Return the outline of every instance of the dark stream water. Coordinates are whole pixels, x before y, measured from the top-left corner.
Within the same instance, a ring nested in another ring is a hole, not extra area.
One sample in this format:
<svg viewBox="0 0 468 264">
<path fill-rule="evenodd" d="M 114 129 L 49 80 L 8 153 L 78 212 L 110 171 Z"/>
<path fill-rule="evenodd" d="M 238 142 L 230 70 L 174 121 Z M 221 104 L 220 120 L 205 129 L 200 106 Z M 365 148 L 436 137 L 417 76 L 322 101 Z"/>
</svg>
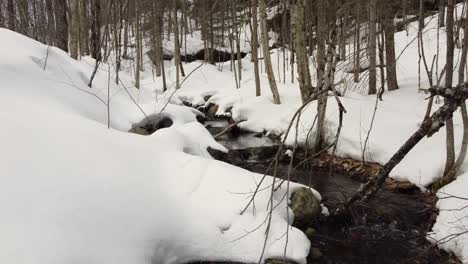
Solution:
<svg viewBox="0 0 468 264">
<path fill-rule="evenodd" d="M 440 263 L 459 263 L 456 258 L 439 249 L 428 242 L 425 238 L 435 219 L 437 212 L 434 208 L 434 197 L 416 190 L 405 193 L 397 189 L 383 189 L 371 202 L 354 205 L 348 214 L 336 216 L 323 216 L 307 228 L 313 228 L 312 235 L 308 236 L 312 244 L 311 253 L 309 257 L 309 263 Z M 216 139 L 231 151 L 227 154 L 209 150 L 215 158 L 257 173 L 265 173 L 279 147 L 279 141 L 257 134 L 245 133 L 236 130 Z M 291 180 L 312 187 L 321 193 L 324 205 L 332 212 L 358 189 L 362 182 L 351 178 L 344 173 L 334 172 L 332 168 L 326 169 L 307 166 L 301 166 L 292 173 Z M 278 167 L 277 178 L 286 177 L 289 166 L 289 159 L 288 155 L 282 155 L 281 161 Z M 211 121 L 204 123 L 213 135 L 218 133 L 227 125 L 227 121 Z M 302 160 L 295 160 L 293 164 L 297 164 Z M 273 171 L 266 172 L 271 175 Z"/>
</svg>

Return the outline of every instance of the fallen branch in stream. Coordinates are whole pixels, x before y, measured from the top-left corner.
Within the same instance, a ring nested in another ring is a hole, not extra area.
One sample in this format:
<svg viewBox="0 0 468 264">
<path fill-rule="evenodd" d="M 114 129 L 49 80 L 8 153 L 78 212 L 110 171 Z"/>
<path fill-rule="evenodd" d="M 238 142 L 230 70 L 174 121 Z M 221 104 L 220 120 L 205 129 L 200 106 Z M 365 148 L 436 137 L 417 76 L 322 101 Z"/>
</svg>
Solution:
<svg viewBox="0 0 468 264">
<path fill-rule="evenodd" d="M 214 139 L 217 139 L 229 132 L 238 126 L 238 124 L 246 120 L 241 120 L 239 121 L 238 121 L 234 123 L 230 124 L 224 128 L 221 132 L 215 135 L 214 134 Z"/>
<path fill-rule="evenodd" d="M 357 191 L 348 201 L 343 207 L 337 209 L 337 213 L 343 212 L 347 209 L 354 203 L 360 201 L 367 201 L 375 195 L 383 185 L 394 167 L 399 164 L 412 149 L 425 137 L 430 137 L 439 131 L 445 124 L 446 120 L 452 118 L 453 114 L 468 97 L 468 83 L 465 83 L 454 88 L 446 88 L 438 86 L 435 86 L 426 90 L 432 97 L 437 96 L 441 96 L 446 99 L 444 104 L 428 118 L 424 120 L 420 127 L 400 148 L 381 169 L 378 175 L 370 180 Z"/>
</svg>

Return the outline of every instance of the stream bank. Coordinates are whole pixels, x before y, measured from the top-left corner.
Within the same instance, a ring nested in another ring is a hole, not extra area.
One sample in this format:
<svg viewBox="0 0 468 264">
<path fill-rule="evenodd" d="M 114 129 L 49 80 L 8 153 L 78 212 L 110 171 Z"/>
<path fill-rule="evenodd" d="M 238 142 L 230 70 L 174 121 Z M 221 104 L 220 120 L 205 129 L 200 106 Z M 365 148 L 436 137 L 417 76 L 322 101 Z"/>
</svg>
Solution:
<svg viewBox="0 0 468 264">
<path fill-rule="evenodd" d="M 354 204 L 346 215 L 322 215 L 306 225 L 296 226 L 304 232 L 312 243 L 307 263 L 341 264 L 350 263 L 445 263 L 450 264 L 461 263 L 454 255 L 441 250 L 425 239 L 434 223 L 438 213 L 435 207 L 437 199 L 433 194 L 423 192 L 413 184 L 388 180 L 372 201 Z M 295 168 L 290 175 L 290 180 L 313 188 L 322 194 L 322 203 L 332 212 L 341 205 L 364 183 L 371 177 L 375 176 L 382 167 L 378 164 L 364 164 L 356 160 L 333 157 L 327 154 L 312 157 L 312 155 L 303 149 L 296 150 L 293 161 L 285 149 L 279 156 L 276 176 L 281 179 L 287 178 L 290 164 Z M 209 149 L 210 154 L 216 159 L 257 173 L 273 175 L 270 164 L 275 158 L 281 144 L 278 138 L 269 137 L 261 133 L 253 133 L 240 130 L 231 119 L 218 117 L 208 114 L 204 120 L 200 120 L 215 138 L 230 151 L 226 153 Z M 156 124 L 142 123 L 132 129 L 150 130 L 148 134 L 162 127 L 170 126 L 172 123 L 159 116 Z M 214 263 L 227 264 L 234 262 L 202 262 L 189 263 L 196 264 Z M 227 132 L 226 127 L 232 127 Z M 266 261 L 270 264 L 277 263 Z"/>
<path fill-rule="evenodd" d="M 315 222 L 301 228 L 312 243 L 308 263 L 439 263 L 461 263 L 455 256 L 439 249 L 426 239 L 426 234 L 431 230 L 438 213 L 435 207 L 436 197 L 429 193 L 421 192 L 419 188 L 409 183 L 388 180 L 382 190 L 371 201 L 354 205 L 347 216 L 322 216 Z M 302 149 L 296 151 L 292 165 L 297 168 L 290 175 L 291 180 L 311 187 L 320 192 L 323 198 L 323 203 L 331 212 L 342 204 L 366 181 L 377 174 L 382 165 L 376 164 L 366 164 L 350 159 L 342 159 L 326 154 L 311 158 L 311 154 Z M 281 143 L 278 139 L 268 137 L 258 133 L 252 133 L 234 129 L 228 133 L 218 137 L 217 141 L 229 149 L 229 153 L 209 150 L 214 158 L 257 173 L 274 175 L 269 166 L 274 159 Z M 218 135 L 230 122 L 225 118 L 210 118 L 204 124 L 213 135 Z M 290 156 L 281 152 L 277 169 L 277 177 L 284 179 L 289 172 Z"/>
</svg>

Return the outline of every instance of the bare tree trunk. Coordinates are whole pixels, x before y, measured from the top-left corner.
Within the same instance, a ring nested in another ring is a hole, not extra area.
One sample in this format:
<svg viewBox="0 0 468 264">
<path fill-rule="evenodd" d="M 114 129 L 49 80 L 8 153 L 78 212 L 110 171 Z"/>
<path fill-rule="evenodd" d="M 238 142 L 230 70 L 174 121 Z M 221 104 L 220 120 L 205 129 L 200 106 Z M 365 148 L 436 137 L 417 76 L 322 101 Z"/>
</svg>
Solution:
<svg viewBox="0 0 468 264">
<path fill-rule="evenodd" d="M 91 9 L 92 10 L 91 21 L 91 53 L 92 57 L 98 61 L 101 61 L 102 57 L 101 46 L 101 22 L 100 24 L 101 11 L 100 0 L 92 0 L 94 1 L 93 6 Z"/>
<path fill-rule="evenodd" d="M 268 33 L 267 24 L 267 16 L 266 5 L 265 0 L 259 0 L 260 18 L 261 36 L 263 52 L 266 71 L 268 78 L 271 91 L 272 91 L 274 104 L 279 104 L 281 103 L 279 94 L 271 62 L 270 53 Z"/>
<path fill-rule="evenodd" d="M 384 92 L 385 86 L 385 71 L 384 67 L 385 61 L 384 51 L 385 39 L 384 35 L 383 30 L 382 31 L 383 26 L 381 22 L 381 32 L 380 36 L 381 37 L 377 36 L 378 42 L 379 61 L 380 79 L 380 90 L 378 96 L 381 100 Z"/>
<path fill-rule="evenodd" d="M 341 18 L 340 20 L 340 24 L 339 43 L 339 52 L 340 58 L 338 58 L 342 61 L 346 61 L 347 58 L 346 57 L 346 34 L 347 34 L 346 29 L 346 22 L 345 24 L 346 18 Z"/>
<path fill-rule="evenodd" d="M 358 84 L 360 77 L 360 47 L 360 41 L 361 43 L 360 34 L 360 15 L 361 11 L 360 0 L 356 3 L 356 19 L 355 23 L 354 50 L 354 82 Z"/>
<path fill-rule="evenodd" d="M 377 10 L 377 0 L 370 0 L 369 3 L 369 48 L 368 48 L 370 64 L 369 67 L 369 83 L 368 94 L 376 94 L 377 90 L 376 87 L 377 83 L 376 76 L 376 28 L 377 22 L 376 24 Z"/>
<path fill-rule="evenodd" d="M 71 18 L 72 16 L 71 27 L 71 41 L 70 45 L 71 53 L 71 57 L 74 59 L 78 59 L 79 43 L 79 21 L 80 21 L 79 17 L 80 11 L 79 13 L 80 5 L 80 1 L 78 0 L 73 0 L 72 5 L 72 11 Z"/>
<path fill-rule="evenodd" d="M 179 40 L 178 33 L 179 35 L 177 10 L 177 6 L 174 2 L 173 6 L 174 18 L 174 23 L 173 27 L 174 31 L 174 56 L 176 71 L 176 89 L 179 89 L 180 83 L 180 66 L 181 62 L 180 57 L 180 49 Z"/>
<path fill-rule="evenodd" d="M 468 117 L 466 103 L 464 100 L 461 104 L 461 112 L 463 123 L 463 135 L 461 148 L 457 159 L 449 175 L 453 180 L 457 172 L 463 164 L 465 160 L 467 152 L 468 146 Z M 458 84 L 461 85 L 465 82 L 465 72 L 467 64 L 468 44 L 468 8 L 468 0 L 465 0 L 465 13 L 463 22 L 464 24 L 464 32 L 463 37 L 464 35 L 460 65 L 458 71 Z"/>
<path fill-rule="evenodd" d="M 42 43 L 47 43 L 47 23 L 45 5 L 45 1 L 42 1 L 42 0 L 37 3 L 37 14 L 38 12 L 37 19 L 38 19 L 36 27 L 38 28 L 39 41 L 44 42 Z"/>
<path fill-rule="evenodd" d="M 140 90 L 140 80 L 141 62 L 142 58 L 141 57 L 141 48 L 142 50 L 141 43 L 141 33 L 140 18 L 141 20 L 140 13 L 140 8 L 138 2 L 139 1 L 135 1 L 135 29 L 136 33 L 135 42 L 136 46 L 135 55 L 136 56 L 135 63 L 135 87 Z"/>
<path fill-rule="evenodd" d="M 328 87 L 325 87 L 325 72 L 326 60 L 325 53 L 326 27 L 326 14 L 327 16 L 326 7 L 327 3 L 324 2 L 330 0 L 318 0 L 317 3 L 318 16 L 317 17 L 317 24 L 316 28 L 317 32 L 317 79 L 318 80 L 317 87 L 317 92 L 319 93 L 324 90 L 328 89 Z M 315 151 L 321 150 L 324 142 L 325 132 L 325 122 L 327 99 L 327 93 L 321 93 L 318 98 L 317 109 L 317 126 L 315 142 Z"/>
<path fill-rule="evenodd" d="M 163 23 L 162 19 L 163 11 L 162 4 L 161 0 L 157 0 L 153 2 L 153 11 L 155 19 L 154 26 L 154 38 L 153 45 L 155 60 L 155 64 L 156 76 L 161 76 L 161 64 L 163 63 L 162 44 L 162 37 L 163 31 L 162 33 L 163 27 L 162 29 Z"/>
<path fill-rule="evenodd" d="M 398 85 L 396 67 L 395 45 L 394 34 L 395 34 L 394 17 L 393 15 L 394 13 L 388 10 L 383 23 L 384 28 L 385 44 L 386 71 L 387 75 L 387 86 L 389 91 L 398 90 Z"/>
<path fill-rule="evenodd" d="M 454 61 L 454 29 L 453 31 L 454 23 L 454 12 L 455 0 L 448 0 L 447 8 L 446 27 L 447 42 L 446 61 L 446 71 L 445 88 L 452 88 L 453 77 Z M 445 169 L 444 174 L 448 173 L 450 169 L 454 166 L 455 158 L 454 135 L 453 125 L 453 121 L 451 118 L 446 121 L 446 152 L 447 155 L 446 160 L 446 165 Z"/>
<path fill-rule="evenodd" d="M 232 10 L 233 22 L 235 38 L 236 48 L 236 53 L 238 68 L 239 85 L 240 87 L 240 82 L 242 79 L 242 64 L 240 48 L 240 35 L 238 27 L 239 27 L 237 21 L 237 12 L 235 6 L 235 2 L 232 2 Z"/>
<path fill-rule="evenodd" d="M 310 97 L 313 92 L 313 88 L 311 82 L 306 44 L 305 33 L 305 15 L 304 17 L 306 0 L 299 0 L 292 6 L 291 17 L 291 21 L 292 23 L 291 28 L 293 32 L 293 38 L 295 46 L 297 62 L 299 86 L 301 93 L 301 98 L 303 103 L 309 100 Z"/>
<path fill-rule="evenodd" d="M 16 16 L 14 4 L 13 0 L 8 0 L 7 4 L 8 20 L 8 28 L 13 31 L 17 30 L 16 29 Z"/>
<path fill-rule="evenodd" d="M 445 25 L 445 6 L 447 2 L 447 0 L 438 0 L 438 9 L 439 23 L 439 27 L 444 27 Z"/>
<path fill-rule="evenodd" d="M 56 26 L 54 13 L 53 0 L 45 0 L 46 5 L 47 23 L 47 29 L 48 33 L 47 38 L 49 46 L 50 45 L 55 45 L 56 41 L 55 36 L 56 38 Z"/>
<path fill-rule="evenodd" d="M 54 3 L 54 7 L 56 22 L 57 33 L 56 31 L 57 46 L 61 49 L 67 52 L 69 51 L 68 46 L 69 37 L 68 30 L 68 26 L 67 11 L 66 2 L 62 0 L 55 0 Z"/>
<path fill-rule="evenodd" d="M 257 10 L 258 0 L 252 0 L 252 43 L 251 47 L 252 51 L 252 58 L 254 65 L 255 86 L 256 88 L 256 96 L 260 96 L 261 94 L 260 79 L 259 73 L 258 50 L 258 27 Z"/>
<path fill-rule="evenodd" d="M 88 5 L 88 0 L 81 0 L 80 11 L 80 53 L 83 55 L 89 55 L 90 52 L 89 47 L 89 40 L 88 15 L 88 9 L 89 3 Z"/>
</svg>

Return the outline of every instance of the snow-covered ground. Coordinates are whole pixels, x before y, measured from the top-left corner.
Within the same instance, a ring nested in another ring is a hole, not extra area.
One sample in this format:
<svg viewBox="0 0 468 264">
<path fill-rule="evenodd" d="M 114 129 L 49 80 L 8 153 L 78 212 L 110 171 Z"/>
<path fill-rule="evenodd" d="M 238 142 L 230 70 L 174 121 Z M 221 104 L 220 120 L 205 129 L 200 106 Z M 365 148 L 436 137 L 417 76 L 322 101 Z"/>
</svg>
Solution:
<svg viewBox="0 0 468 264">
<path fill-rule="evenodd" d="M 269 191 L 260 191 L 255 201 L 255 212 L 252 208 L 241 214 L 261 176 L 212 159 L 206 151 L 206 147 L 224 150 L 195 119 L 198 112 L 187 107 L 170 104 L 163 110 L 176 121 L 171 128 L 163 129 L 148 137 L 125 133 L 133 123 L 140 121 L 144 116 L 131 100 L 129 94 L 138 102 L 147 115 L 158 113 L 167 104 L 165 100 L 155 100 L 148 90 L 136 91 L 128 74 L 121 73 L 122 83 L 128 88 L 128 95 L 122 84 L 113 84 L 114 74 L 110 75 L 110 103 L 111 129 L 107 129 L 107 91 L 109 67 L 102 63 L 91 89 L 86 86 L 95 63 L 90 58 L 74 61 L 63 51 L 46 46 L 8 30 L 0 29 L 0 94 L 0 120 L 2 127 L 0 134 L 0 262 L 20 264 L 107 263 L 125 264 L 148 263 L 180 263 L 197 260 L 223 260 L 257 262 L 263 245 Z M 274 194 L 273 200 L 275 207 L 265 257 L 282 258 L 286 239 L 284 233 L 290 228 L 286 257 L 304 264 L 309 248 L 309 242 L 303 233 L 288 224 L 293 218 L 287 206 L 286 189 L 282 188 Z M 268 187 L 273 179 L 268 177 L 262 187 Z M 47 67 L 43 69 L 47 52 Z M 292 184 L 292 190 L 300 186 Z"/>
<path fill-rule="evenodd" d="M 48 47 L 9 31 L 0 29 L 0 76 L 2 80 L 0 102 L 0 120 L 5 128 L 0 132 L 1 158 L 0 174 L 3 180 L 0 186 L 0 259 L 2 263 L 65 263 L 76 262 L 99 263 L 148 263 L 154 258 L 160 263 L 179 263 L 196 259 L 258 261 L 264 235 L 264 226 L 252 233 L 265 219 L 268 199 L 268 192 L 261 192 L 256 201 L 256 213 L 239 214 L 260 176 L 211 159 L 206 151 L 207 146 L 222 149 L 196 120 L 197 111 L 180 105 L 184 101 L 200 107 L 212 103 L 219 105 L 218 115 L 230 114 L 246 130 L 283 135 L 296 109 L 301 105 L 296 73 L 291 77 L 290 66 L 283 72 L 282 51 L 272 50 L 271 57 L 282 101 L 282 105 L 273 105 L 265 71 L 261 74 L 262 96 L 256 98 L 253 70 L 249 55 L 243 59 L 241 88 L 237 89 L 229 62 L 215 65 L 198 62 L 184 64 L 185 72 L 189 75 L 178 92 L 172 89 L 162 94 L 162 79 L 154 77 L 149 58 L 145 57 L 140 92 L 133 88 L 132 63 L 124 60 L 121 74 L 122 84 L 116 86 L 111 80 L 111 130 L 107 129 L 107 103 L 108 65 L 101 65 L 92 90 L 86 86 L 94 64 L 92 59 L 84 58 L 78 63 L 58 49 L 50 48 L 46 70 L 42 71 Z M 339 156 L 385 163 L 422 122 L 427 104 L 427 95 L 418 92 L 418 62 L 417 24 L 409 25 L 408 36 L 405 31 L 396 34 L 397 67 L 400 90 L 386 93 L 377 106 L 375 121 L 366 143 L 376 102 L 375 97 L 357 93 L 365 90 L 366 78 L 361 79 L 364 89 L 352 89 L 352 75 L 344 72 L 350 66 L 345 63 L 338 66 L 337 79 L 345 81 L 339 88 L 345 93 L 341 99 L 347 111 L 337 150 Z M 440 191 L 437 196 L 461 196 L 441 199 L 437 205 L 441 211 L 430 238 L 468 263 L 467 230 L 466 203 L 467 175 L 468 166 L 464 165 L 457 180 Z M 397 180 L 407 180 L 423 188 L 441 176 L 445 160 L 445 132 L 443 128 L 439 133 L 421 142 L 390 175 Z M 283 257 L 284 239 L 280 239 L 288 227 L 285 190 L 281 189 L 275 194 L 274 204 L 281 203 L 274 212 L 272 230 L 265 257 Z M 159 113 L 162 109 L 175 120 L 175 125 L 147 137 L 121 133 L 145 117 L 128 96 L 136 100 L 147 115 Z M 436 18 L 427 18 L 424 39 L 426 55 L 429 61 L 439 51 L 438 69 L 440 73 L 445 62 L 445 33 L 443 29 L 437 37 Z M 287 257 L 304 264 L 309 247 L 308 239 L 293 227 L 289 233 Z M 308 140 L 306 136 L 314 120 L 316 107 L 312 102 L 304 112 L 297 132 L 301 145 Z M 334 136 L 338 123 L 338 113 L 335 98 L 330 98 L 327 110 L 327 125 L 330 139 Z M 203 48 L 198 31 L 188 41 L 187 54 Z M 175 85 L 175 69 L 172 62 L 165 62 L 169 88 Z M 457 152 L 461 142 L 462 125 L 458 113 L 454 120 Z M 241 37 L 242 50 L 248 51 L 248 33 L 242 32 Z M 428 88 L 428 80 L 422 67 L 422 88 Z M 172 50 L 173 42 L 165 40 L 165 49 Z M 286 140 L 291 145 L 295 137 L 291 136 Z M 312 66 L 311 71 L 314 80 L 315 70 Z"/>
<path fill-rule="evenodd" d="M 368 161 L 384 164 L 421 124 L 427 107 L 427 94 L 418 91 L 418 57 L 417 22 L 409 25 L 408 36 L 405 31 L 395 34 L 396 45 L 398 82 L 400 89 L 393 92 L 386 92 L 383 96 L 383 101 L 378 102 L 375 120 L 371 128 L 371 123 L 376 102 L 375 96 L 366 96 L 354 91 L 366 91 L 367 80 L 366 73 L 362 74 L 361 82 L 358 86 L 352 82 L 353 75 L 346 72 L 352 61 L 341 63 L 336 74 L 337 81 L 344 80 L 339 88 L 344 94 L 341 100 L 347 111 L 344 117 L 343 129 L 340 137 L 337 151 L 338 155 L 361 160 L 363 156 Z M 229 62 L 225 63 L 221 72 L 219 66 L 205 65 L 194 73 L 175 95 L 182 100 L 198 106 L 213 103 L 219 105 L 218 115 L 231 114 L 235 121 L 245 120 L 238 125 L 247 130 L 270 133 L 281 135 L 285 132 L 294 114 L 301 104 L 297 81 L 291 83 L 290 67 L 285 70 L 287 76 L 283 76 L 283 51 L 274 49 L 271 55 L 273 67 L 282 101 L 282 105 L 273 105 L 266 74 L 261 74 L 262 97 L 255 97 L 255 85 L 252 66 L 249 55 L 243 61 L 243 69 L 240 89 L 236 89 L 233 73 L 229 71 Z M 439 178 L 443 171 L 445 159 L 445 132 L 443 128 L 441 132 L 428 139 L 424 139 L 391 173 L 391 177 L 402 181 L 407 180 L 423 188 Z M 426 57 L 432 59 L 437 52 L 437 21 L 432 16 L 426 19 L 427 26 L 424 38 Z M 302 115 L 298 133 L 299 142 L 303 144 L 307 139 L 308 132 L 314 121 L 316 114 L 316 105 L 312 102 Z M 328 101 L 327 116 L 327 123 L 330 141 L 334 138 L 338 124 L 338 108 L 335 100 L 332 96 Z M 445 30 L 441 29 L 439 39 L 439 74 L 445 64 Z M 455 117 L 455 135 L 457 152 L 461 142 L 462 124 L 459 112 Z M 421 88 L 426 89 L 430 86 L 422 64 Z M 290 145 L 294 143 L 295 134 L 294 127 L 287 141 Z M 185 66 L 189 72 L 196 67 L 196 62 Z M 311 66 L 311 74 L 315 83 L 315 69 Z M 213 95 L 206 103 L 203 99 L 208 95 Z M 460 50 L 456 50 L 457 59 Z M 365 142 L 369 131 L 369 140 Z M 466 165 L 461 172 L 467 170 Z M 293 78 L 297 78 L 296 72 Z"/>
<path fill-rule="evenodd" d="M 421 124 L 426 111 L 428 95 L 418 91 L 418 59 L 417 22 L 408 25 L 408 33 L 403 31 L 396 34 L 397 72 L 400 90 L 383 94 L 383 101 L 378 102 L 374 124 L 372 121 L 376 100 L 375 96 L 368 96 L 361 94 L 366 92 L 367 81 L 366 74 L 362 75 L 360 84 L 354 85 L 352 74 L 346 73 L 353 62 L 339 64 L 337 72 L 337 81 L 344 80 L 339 89 L 345 94 L 341 99 L 346 110 L 343 126 L 338 144 L 337 154 L 342 157 L 349 157 L 384 164 Z M 174 96 L 183 101 L 202 106 L 213 103 L 219 105 L 218 115 L 230 114 L 235 121 L 242 121 L 239 126 L 247 130 L 284 135 L 293 115 L 301 104 L 297 80 L 293 85 L 290 80 L 298 77 L 296 72 L 292 78 L 289 65 L 284 71 L 282 50 L 272 50 L 271 56 L 282 103 L 282 105 L 273 105 L 267 77 L 262 68 L 261 77 L 262 96 L 255 98 L 255 85 L 252 66 L 249 55 L 243 61 L 242 79 L 240 83 L 240 89 L 236 89 L 234 75 L 229 70 L 229 62 L 221 65 L 204 65 L 193 73 L 180 90 Z M 435 135 L 422 140 L 390 174 L 393 179 L 412 182 L 423 189 L 442 176 L 445 163 L 445 128 Z M 465 200 L 451 198 L 441 200 L 438 205 L 441 211 L 432 236 L 438 239 L 467 228 L 459 226 L 468 224 L 465 210 L 454 212 Z M 445 63 L 446 43 L 446 36 L 444 27 L 437 33 L 437 20 L 434 16 L 426 18 L 426 28 L 424 34 L 424 47 L 427 60 L 430 64 L 433 57 L 439 53 L 437 64 L 434 68 L 440 74 Z M 307 134 L 316 116 L 316 105 L 312 102 L 305 110 L 299 125 L 298 138 L 301 145 L 307 141 Z M 466 264 L 468 259 L 467 234 L 460 234 L 442 245 L 445 249 L 454 251 Z M 444 192 L 461 195 L 465 193 L 468 187 L 466 178 L 467 164 L 461 167 L 459 179 L 437 194 L 442 197 Z M 332 141 L 338 125 L 338 109 L 334 98 L 329 99 L 327 111 L 327 127 Z M 456 153 L 460 148 L 463 129 L 459 111 L 454 118 Z M 421 89 L 429 88 L 429 82 L 423 64 L 421 64 Z M 195 62 L 184 66 L 189 73 L 202 62 Z M 286 141 L 293 145 L 296 132 L 293 125 L 293 130 Z M 460 49 L 455 49 L 455 64 L 459 65 Z M 463 14 L 462 5 L 458 5 L 458 18 Z M 315 83 L 315 70 L 311 62 L 311 74 Z M 170 71 L 169 78 L 175 80 L 174 73 Z M 206 96 L 213 96 L 206 102 Z M 170 90 L 166 95 L 173 94 Z M 454 77 L 454 83 L 459 81 Z M 434 110 L 441 104 L 436 104 Z M 348 50 L 353 50 L 351 45 Z"/>
<path fill-rule="evenodd" d="M 442 248 L 448 251 L 456 254 L 463 263 L 468 263 L 468 197 L 467 193 L 468 187 L 468 173 L 465 173 L 457 178 L 457 180 L 446 186 L 439 191 L 437 195 L 439 199 L 437 206 L 439 210 L 439 215 L 436 222 L 433 227 L 433 232 L 429 236 L 430 240 L 437 244 Z"/>
</svg>

